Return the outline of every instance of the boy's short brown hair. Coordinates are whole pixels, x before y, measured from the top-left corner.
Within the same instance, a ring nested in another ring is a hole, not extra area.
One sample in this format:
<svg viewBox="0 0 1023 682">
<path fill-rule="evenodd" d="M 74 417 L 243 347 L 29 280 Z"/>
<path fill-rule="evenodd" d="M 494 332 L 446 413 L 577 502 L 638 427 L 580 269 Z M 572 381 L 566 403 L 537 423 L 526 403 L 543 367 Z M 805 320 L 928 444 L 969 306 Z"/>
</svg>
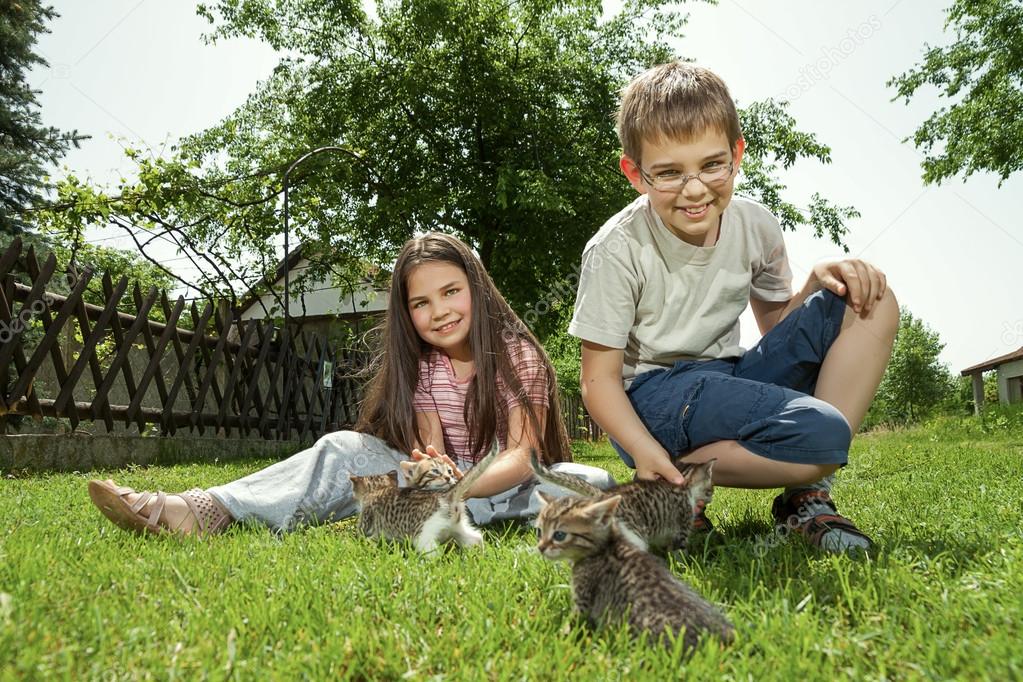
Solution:
<svg viewBox="0 0 1023 682">
<path fill-rule="evenodd" d="M 643 140 L 666 139 L 689 140 L 709 129 L 725 133 L 732 151 L 742 134 L 735 105 L 724 82 L 710 70 L 688 63 L 676 61 L 654 67 L 640 74 L 624 89 L 617 117 L 617 130 L 625 155 L 639 163 Z"/>
</svg>

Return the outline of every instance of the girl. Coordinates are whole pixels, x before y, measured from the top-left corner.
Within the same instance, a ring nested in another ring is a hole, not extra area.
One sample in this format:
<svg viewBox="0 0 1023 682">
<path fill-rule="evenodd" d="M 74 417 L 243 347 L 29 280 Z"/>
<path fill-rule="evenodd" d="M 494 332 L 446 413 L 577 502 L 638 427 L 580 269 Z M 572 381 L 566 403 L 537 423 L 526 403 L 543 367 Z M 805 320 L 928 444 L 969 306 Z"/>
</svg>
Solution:
<svg viewBox="0 0 1023 682">
<path fill-rule="evenodd" d="M 383 348 L 363 402 L 356 430 L 326 434 L 308 449 L 239 480 L 206 490 L 194 489 L 174 495 L 135 491 L 109 480 L 89 482 L 90 497 L 103 514 L 120 527 L 137 532 L 218 533 L 235 521 L 257 521 L 273 529 L 291 530 L 301 525 L 341 519 L 356 512 L 349 475 L 373 475 L 395 470 L 410 450 L 414 458 L 439 457 L 464 470 L 484 455 L 496 436 L 502 449 L 498 459 L 471 488 L 468 507 L 476 523 L 535 515 L 540 510 L 528 458 L 531 447 L 540 450 L 553 468 L 580 476 L 597 487 L 610 487 L 615 481 L 602 469 L 571 463 L 553 370 L 540 344 L 508 305 L 477 258 L 464 243 L 449 235 L 430 233 L 406 242 L 395 263 L 387 312 L 382 328 Z M 541 489 L 557 496 L 565 491 L 546 483 Z"/>
</svg>

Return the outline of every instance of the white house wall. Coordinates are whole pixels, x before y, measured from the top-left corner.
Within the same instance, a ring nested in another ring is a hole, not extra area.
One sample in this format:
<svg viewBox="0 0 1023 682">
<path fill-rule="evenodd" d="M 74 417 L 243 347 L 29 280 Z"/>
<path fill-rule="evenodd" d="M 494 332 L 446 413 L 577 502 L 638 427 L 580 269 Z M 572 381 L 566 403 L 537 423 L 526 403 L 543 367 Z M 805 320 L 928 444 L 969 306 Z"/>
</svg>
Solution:
<svg viewBox="0 0 1023 682">
<path fill-rule="evenodd" d="M 289 286 L 292 291 L 292 302 L 290 306 L 290 315 L 295 316 L 305 315 L 310 316 L 329 315 L 331 316 L 385 311 L 387 304 L 387 293 L 362 285 L 350 294 L 342 294 L 342 290 L 333 286 L 328 278 L 318 280 L 308 288 L 310 290 L 301 297 L 295 293 L 298 288 L 297 281 L 301 275 L 309 266 L 308 261 L 303 259 L 289 274 Z M 261 302 L 255 302 L 242 313 L 242 320 L 266 318 L 265 310 L 273 311 L 276 300 L 270 293 L 262 295 Z M 276 284 L 275 289 L 283 294 L 284 285 L 282 277 Z M 277 311 L 276 315 L 282 315 L 283 311 Z"/>
<path fill-rule="evenodd" d="M 1021 397 L 1019 394 L 1019 381 L 1016 382 L 1016 387 L 1010 387 L 1008 380 L 1019 377 L 1023 377 L 1023 359 L 1001 364 L 997 369 L 998 392 L 1000 403 L 1005 404 L 1012 402 L 1018 402 Z"/>
</svg>

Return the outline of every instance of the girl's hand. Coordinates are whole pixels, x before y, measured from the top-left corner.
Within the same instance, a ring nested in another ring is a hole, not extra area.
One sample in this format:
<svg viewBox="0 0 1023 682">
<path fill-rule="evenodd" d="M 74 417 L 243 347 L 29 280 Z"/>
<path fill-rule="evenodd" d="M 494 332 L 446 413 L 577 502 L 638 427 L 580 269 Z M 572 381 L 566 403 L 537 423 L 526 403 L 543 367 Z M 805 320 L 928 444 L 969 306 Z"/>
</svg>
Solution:
<svg viewBox="0 0 1023 682">
<path fill-rule="evenodd" d="M 427 445 L 425 454 L 417 448 L 412 450 L 411 457 L 414 461 L 419 461 L 430 458 L 437 459 L 449 465 L 452 469 L 456 478 L 461 479 L 463 474 L 455 463 L 448 455 L 440 453 L 433 445 Z"/>
<path fill-rule="evenodd" d="M 846 259 L 835 261 L 819 263 L 813 267 L 813 275 L 823 287 L 842 297 L 847 297 L 848 302 L 857 314 L 869 314 L 877 301 L 881 300 L 886 290 L 886 278 L 883 272 L 874 266 L 859 259 Z"/>
</svg>

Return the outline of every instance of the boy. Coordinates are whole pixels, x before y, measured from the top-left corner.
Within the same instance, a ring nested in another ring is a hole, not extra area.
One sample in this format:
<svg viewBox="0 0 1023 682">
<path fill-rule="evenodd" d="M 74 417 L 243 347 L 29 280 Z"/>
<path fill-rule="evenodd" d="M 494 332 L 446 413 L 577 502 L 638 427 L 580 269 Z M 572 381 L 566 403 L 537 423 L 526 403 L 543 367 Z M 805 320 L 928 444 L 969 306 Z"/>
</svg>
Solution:
<svg viewBox="0 0 1023 682">
<path fill-rule="evenodd" d="M 582 339 L 582 396 L 589 412 L 639 478 L 661 478 L 681 483 L 685 465 L 715 458 L 714 485 L 750 488 L 784 487 L 771 508 L 777 523 L 787 523 L 814 545 L 835 552 L 871 547 L 869 538 L 838 512 L 830 497 L 830 475 L 846 463 L 849 444 L 871 402 L 889 359 L 899 319 L 898 305 L 880 269 L 855 259 L 817 264 L 800 292 L 791 293 L 791 274 L 778 221 L 759 203 L 731 196 L 744 148 L 737 112 L 725 84 L 707 69 L 677 62 L 655 67 L 637 77 L 625 90 L 618 115 L 618 133 L 623 146 L 620 168 L 641 196 L 605 224 L 586 246 L 570 333 Z M 764 338 L 749 352 L 739 347 L 738 318 L 749 302 Z"/>
</svg>

